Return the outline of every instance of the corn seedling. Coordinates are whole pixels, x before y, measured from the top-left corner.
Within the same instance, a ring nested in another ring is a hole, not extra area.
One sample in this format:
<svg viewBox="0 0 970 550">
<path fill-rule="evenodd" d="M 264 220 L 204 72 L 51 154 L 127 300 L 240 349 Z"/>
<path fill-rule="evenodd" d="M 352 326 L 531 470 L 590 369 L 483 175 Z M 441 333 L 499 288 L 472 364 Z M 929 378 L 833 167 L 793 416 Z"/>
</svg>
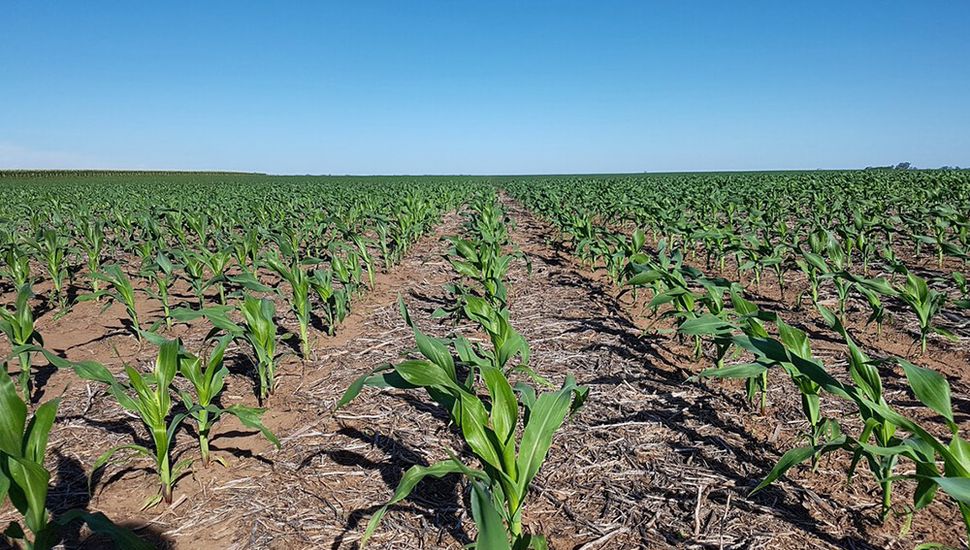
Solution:
<svg viewBox="0 0 970 550">
<path fill-rule="evenodd" d="M 896 288 L 896 292 L 901 300 L 909 306 L 916 316 L 919 326 L 919 341 L 922 354 L 926 352 L 928 336 L 934 332 L 954 341 L 957 337 L 949 331 L 933 324 L 934 318 L 939 314 L 946 300 L 946 295 L 929 287 L 924 279 L 923 279 L 908 272 L 905 285 Z"/>
<path fill-rule="evenodd" d="M 193 385 L 193 393 L 181 391 L 179 395 L 191 419 L 195 421 L 202 462 L 207 467 L 211 459 L 209 444 L 211 430 L 224 414 L 235 416 L 247 427 L 258 430 L 279 449 L 280 443 L 274 434 L 263 424 L 261 419 L 266 409 L 249 407 L 238 404 L 223 408 L 217 404 L 224 387 L 228 370 L 223 363 L 225 350 L 231 340 L 226 336 L 218 340 L 215 346 L 209 353 L 207 359 L 183 351 L 179 364 L 179 373 Z"/>
<path fill-rule="evenodd" d="M 0 329 L 6 336 L 18 360 L 20 370 L 18 382 L 25 400 L 29 402 L 31 393 L 31 347 L 35 345 L 43 346 L 43 339 L 34 326 L 34 315 L 29 303 L 33 295 L 30 284 L 24 284 L 18 290 L 13 312 L 0 306 Z"/>
<path fill-rule="evenodd" d="M 40 405 L 28 422 L 27 405 L 18 395 L 12 380 L 3 368 L 0 372 L 0 455 L 0 505 L 9 500 L 10 506 L 21 516 L 23 524 L 13 520 L 0 535 L 0 543 L 5 541 L 15 548 L 17 544 L 25 550 L 51 550 L 61 541 L 61 528 L 74 521 L 83 521 L 93 532 L 110 537 L 120 548 L 139 550 L 151 548 L 129 531 L 116 526 L 101 513 L 92 513 L 79 509 L 65 511 L 52 520 L 47 508 L 47 500 L 50 475 L 44 465 L 49 435 L 55 420 L 59 403 L 56 399 Z"/>
<path fill-rule="evenodd" d="M 30 257 L 21 251 L 19 247 L 13 245 L 3 254 L 4 264 L 3 268 L 0 273 L 12 283 L 15 288 L 19 288 L 31 281 Z"/>
<path fill-rule="evenodd" d="M 767 476 L 752 492 L 761 490 L 794 466 L 809 458 L 842 449 L 852 453 L 853 459 L 849 471 L 850 480 L 858 462 L 865 459 L 883 490 L 883 518 L 887 516 L 892 506 L 892 483 L 907 478 L 917 481 L 912 508 L 919 510 L 934 500 L 939 488 L 956 501 L 970 536 L 970 443 L 960 437 L 951 404 L 949 383 L 941 375 L 932 370 L 916 366 L 902 359 L 894 359 L 903 369 L 912 392 L 921 403 L 942 417 L 953 434 L 949 443 L 942 442 L 915 422 L 895 411 L 885 401 L 877 365 L 861 352 L 833 313 L 822 308 L 823 315 L 846 340 L 849 350 L 849 365 L 852 384 L 845 384 L 832 377 L 819 363 L 788 355 L 793 367 L 824 391 L 855 403 L 864 422 L 863 430 L 858 438 L 845 437 L 835 426 L 831 430 L 835 436 L 814 446 L 798 447 L 787 452 Z M 915 474 L 897 475 L 893 471 L 900 458 L 910 459 L 915 465 Z M 785 357 L 776 341 L 768 339 L 758 343 L 767 354 Z M 908 438 L 896 437 L 899 430 L 910 433 Z M 937 465 L 937 457 L 943 464 L 942 476 Z"/>
<path fill-rule="evenodd" d="M 332 272 L 328 270 L 316 269 L 309 279 L 309 284 L 323 307 L 324 320 L 326 323 L 328 334 L 333 336 L 337 325 L 343 322 L 349 310 L 350 297 L 346 290 L 334 287 Z"/>
<path fill-rule="evenodd" d="M 204 260 L 205 265 L 210 271 L 212 275 L 204 284 L 203 288 L 215 286 L 218 292 L 220 304 L 225 305 L 226 301 L 225 290 L 226 272 L 233 258 L 231 250 L 227 249 L 214 252 L 205 251 Z"/>
<path fill-rule="evenodd" d="M 338 409 L 356 397 L 364 386 L 391 387 L 406 389 L 425 388 L 430 398 L 447 411 L 480 464 L 481 469 L 466 465 L 456 456 L 428 467 L 414 466 L 405 473 L 391 500 L 371 517 L 361 541 L 362 546 L 372 536 L 388 507 L 408 497 L 419 481 L 428 476 L 438 477 L 454 473 L 466 475 L 472 487 L 472 514 L 478 529 L 478 547 L 492 549 L 547 548 L 544 537 L 524 533 L 522 513 L 531 482 L 545 460 L 554 435 L 569 415 L 580 408 L 588 395 L 588 389 L 580 386 L 569 376 L 559 390 L 537 394 L 533 387 L 523 383 L 512 386 L 501 369 L 488 365 L 478 366 L 488 399 L 480 398 L 473 379 L 459 380 L 453 355 L 444 342 L 424 336 L 415 328 L 415 336 L 424 359 L 406 361 L 392 367 L 382 367 L 354 382 L 338 403 Z"/>
<path fill-rule="evenodd" d="M 205 308 L 205 298 L 204 294 L 207 287 L 205 275 L 206 264 L 204 259 L 199 253 L 187 250 L 181 250 L 179 256 L 183 270 L 197 300 L 199 309 Z"/>
<path fill-rule="evenodd" d="M 99 291 L 100 281 L 95 275 L 101 270 L 101 262 L 104 246 L 105 239 L 103 226 L 99 221 L 88 220 L 81 227 L 81 246 L 86 256 L 87 268 L 92 280 L 92 291 L 96 293 Z"/>
<path fill-rule="evenodd" d="M 301 353 L 304 359 L 309 358 L 309 330 L 311 310 L 309 293 L 311 285 L 310 277 L 298 261 L 294 260 L 291 265 L 287 266 L 279 256 L 274 257 L 270 256 L 264 260 L 265 264 L 274 271 L 289 284 L 291 291 L 291 308 L 298 321 Z"/>
<path fill-rule="evenodd" d="M 135 290 L 130 280 L 118 265 L 108 265 L 103 268 L 102 272 L 94 274 L 94 278 L 108 284 L 108 288 L 94 293 L 80 296 L 77 301 L 85 301 L 99 299 L 103 297 L 108 299 L 102 310 L 106 309 L 115 302 L 121 303 L 125 307 L 126 313 L 131 323 L 131 329 L 136 338 L 141 342 L 142 334 L 141 327 L 136 308 L 136 301 Z"/>
<path fill-rule="evenodd" d="M 69 244 L 68 238 L 51 229 L 47 229 L 41 232 L 40 236 L 31 243 L 39 255 L 39 259 L 46 269 L 52 285 L 51 295 L 49 300 L 50 304 L 62 310 L 67 307 L 67 296 L 64 288 L 68 277 L 67 255 Z"/>
<path fill-rule="evenodd" d="M 156 288 L 147 290 L 148 295 L 160 302 L 162 309 L 164 322 L 168 328 L 172 327 L 171 307 L 170 296 L 170 289 L 176 278 L 175 271 L 175 267 L 166 254 L 160 252 L 155 257 L 151 265 L 142 272 Z"/>
<path fill-rule="evenodd" d="M 179 370 L 180 346 L 177 340 L 168 340 L 161 344 L 152 374 L 143 374 L 128 364 L 124 367 L 128 380 L 119 380 L 103 365 L 91 362 L 76 365 L 74 371 L 83 379 L 100 382 L 108 386 L 111 394 L 121 407 L 138 415 L 151 436 L 151 448 L 136 444 L 124 444 L 112 448 L 98 457 L 93 466 L 93 472 L 107 465 L 115 455 L 122 451 L 128 451 L 152 459 L 160 487 L 156 495 L 145 502 L 144 508 L 152 507 L 162 501 L 171 505 L 175 485 L 191 466 L 192 460 L 186 459 L 173 464 L 172 449 L 176 432 L 188 413 L 172 414 L 171 383 Z"/>
<path fill-rule="evenodd" d="M 954 306 L 964 309 L 970 309 L 970 283 L 969 285 L 967 279 L 963 274 L 955 271 L 952 276 L 962 297 L 954 302 Z"/>
<path fill-rule="evenodd" d="M 242 340 L 248 343 L 252 349 L 258 380 L 258 394 L 262 403 L 274 392 L 276 383 L 275 375 L 278 356 L 276 351 L 277 343 L 277 326 L 274 320 L 275 306 L 271 300 L 255 298 L 247 294 L 242 305 L 237 310 L 242 318 L 242 323 L 238 324 L 229 317 L 228 313 L 237 309 L 229 306 L 215 306 L 199 310 L 179 309 L 173 310 L 173 318 L 179 321 L 187 322 L 200 317 L 206 317 L 214 327 L 214 331 L 222 330 L 233 339 Z"/>
</svg>

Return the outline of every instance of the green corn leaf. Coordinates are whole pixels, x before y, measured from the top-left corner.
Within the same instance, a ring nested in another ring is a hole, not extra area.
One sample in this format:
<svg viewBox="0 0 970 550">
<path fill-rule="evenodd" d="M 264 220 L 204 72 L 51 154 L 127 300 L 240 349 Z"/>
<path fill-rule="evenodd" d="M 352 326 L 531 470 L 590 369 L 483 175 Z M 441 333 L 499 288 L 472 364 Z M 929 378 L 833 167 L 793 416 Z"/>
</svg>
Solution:
<svg viewBox="0 0 970 550">
<path fill-rule="evenodd" d="M 22 452 L 23 436 L 26 424 L 27 412 L 26 404 L 21 400 L 14 382 L 7 373 L 6 368 L 2 368 L 0 372 L 0 451 L 11 456 L 20 456 Z"/>
<path fill-rule="evenodd" d="M 395 371 L 391 365 L 384 365 L 365 375 L 358 378 L 349 386 L 335 406 L 335 410 L 341 408 L 357 397 L 364 386 L 368 386 L 384 388 L 413 389 L 419 387 L 409 383 L 405 380 Z"/>
<path fill-rule="evenodd" d="M 647 285 L 660 279 L 664 276 L 661 272 L 654 270 L 647 271 L 644 271 L 637 274 L 632 277 L 623 284 L 626 286 L 642 286 Z"/>
<path fill-rule="evenodd" d="M 518 418 L 518 403 L 511 387 L 506 377 L 499 369 L 492 367 L 486 367 L 482 369 L 482 374 L 491 398 L 491 419 L 492 425 L 500 442 L 508 449 L 508 442 L 514 433 Z M 514 447 L 510 449 L 514 452 Z"/>
<path fill-rule="evenodd" d="M 732 365 L 719 368 L 709 368 L 701 372 L 699 376 L 704 377 L 735 379 L 745 379 L 760 376 L 767 370 L 767 366 L 757 363 L 746 363 L 742 364 Z"/>
<path fill-rule="evenodd" d="M 495 432 L 488 428 L 489 419 L 484 406 L 479 398 L 465 392 L 457 392 L 455 396 L 457 400 L 457 406 L 453 414 L 455 422 L 459 425 L 466 443 L 479 459 L 496 469 L 502 475 L 507 475 L 503 458 L 504 454 L 500 454 L 504 446 L 497 439 Z"/>
<path fill-rule="evenodd" d="M 237 417 L 243 425 L 250 428 L 259 430 L 265 438 L 274 444 L 277 448 L 281 448 L 281 443 L 272 431 L 262 423 L 262 416 L 266 411 L 266 409 L 260 408 L 249 407 L 241 405 L 233 405 L 225 409 L 226 412 Z"/>
<path fill-rule="evenodd" d="M 446 347 L 441 341 L 427 336 L 414 327 L 413 329 L 416 343 L 421 353 L 428 359 L 443 369 L 449 376 L 453 380 L 457 381 L 457 377 L 454 362 L 451 354 Z"/>
<path fill-rule="evenodd" d="M 437 387 L 453 389 L 458 389 L 458 385 L 452 377 L 441 367 L 434 363 L 424 360 L 409 360 L 401 363 L 395 366 L 395 370 L 400 374 L 402 378 L 411 384 L 420 387 Z"/>
<path fill-rule="evenodd" d="M 548 392 L 539 396 L 531 409 L 528 423 L 525 427 L 520 444 L 518 457 L 516 462 L 518 475 L 517 490 L 523 495 L 544 461 L 552 442 L 552 438 L 564 421 L 570 410 L 574 388 L 567 386 L 556 392 Z"/>
<path fill-rule="evenodd" d="M 123 450 L 129 450 L 146 457 L 153 458 L 153 453 L 147 448 L 143 446 L 135 444 L 123 444 L 111 448 L 97 458 L 92 467 L 91 472 L 88 477 L 88 485 L 90 490 L 94 473 L 109 462 L 114 455 Z"/>
<path fill-rule="evenodd" d="M 374 533 L 384 515 L 389 507 L 407 498 L 421 480 L 428 476 L 440 478 L 453 473 L 462 473 L 467 469 L 462 465 L 454 460 L 448 459 L 427 467 L 416 465 L 408 469 L 403 475 L 392 497 L 385 505 L 378 509 L 368 522 L 364 533 L 360 541 L 360 547 L 363 549 L 367 542 Z"/>
<path fill-rule="evenodd" d="M 694 336 L 724 336 L 729 335 L 736 328 L 721 318 L 709 313 L 706 313 L 696 317 L 685 320 L 678 328 L 677 331 L 683 334 Z"/>
<path fill-rule="evenodd" d="M 473 518 L 478 529 L 478 534 L 475 546 L 477 550 L 512 550 L 508 537 L 506 527 L 501 515 L 487 489 L 479 481 L 472 479 L 471 483 L 472 487 L 471 504 Z"/>
<path fill-rule="evenodd" d="M 516 393 L 517 393 L 522 404 L 526 409 L 529 412 L 534 405 L 537 398 L 535 388 L 523 382 L 518 382 L 513 387 Z"/>
<path fill-rule="evenodd" d="M 20 489 L 19 494 L 25 499 L 21 503 L 13 499 L 14 493 L 9 494 L 15 507 L 24 515 L 25 522 L 29 530 L 34 533 L 40 533 L 47 525 L 46 501 L 50 476 L 43 466 L 34 462 L 30 459 L 17 456 L 9 456 L 7 468 L 12 480 Z"/>
<path fill-rule="evenodd" d="M 948 420 L 951 425 L 955 423 L 951 402 L 950 387 L 945 377 L 933 370 L 917 366 L 901 358 L 895 359 L 903 369 L 911 388 L 916 396 L 922 403 Z"/>
<path fill-rule="evenodd" d="M 39 465 L 43 465 L 49 434 L 56 417 L 59 400 L 51 400 L 38 407 L 26 429 L 27 436 L 23 452 L 23 457 Z"/>
<path fill-rule="evenodd" d="M 949 477 L 934 477 L 933 480 L 940 488 L 950 496 L 959 502 L 970 507 L 970 478 L 962 477 L 957 478 Z"/>
<path fill-rule="evenodd" d="M 810 359 L 812 355 L 810 344 L 806 333 L 785 323 L 779 318 L 776 323 L 778 327 L 779 337 L 786 348 L 804 359 Z"/>
<path fill-rule="evenodd" d="M 749 494 L 749 496 L 765 488 L 787 472 L 791 468 L 819 454 L 829 452 L 843 447 L 846 443 L 847 439 L 843 436 L 835 440 L 816 446 L 807 446 L 794 448 L 785 453 L 769 473 Z"/>
</svg>

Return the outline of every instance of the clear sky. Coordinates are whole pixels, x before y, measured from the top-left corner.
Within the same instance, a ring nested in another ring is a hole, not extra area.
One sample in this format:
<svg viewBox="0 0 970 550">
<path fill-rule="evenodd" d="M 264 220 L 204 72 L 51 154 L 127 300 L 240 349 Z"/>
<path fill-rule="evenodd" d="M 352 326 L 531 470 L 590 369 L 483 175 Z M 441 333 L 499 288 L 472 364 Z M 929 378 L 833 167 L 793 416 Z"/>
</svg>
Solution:
<svg viewBox="0 0 970 550">
<path fill-rule="evenodd" d="M 445 1 L 248 2 L 1 1 L 0 15 L 0 168 L 96 168 L 219 169 L 287 173 L 426 174 L 554 173 L 864 167 L 908 161 L 919 167 L 970 166 L 970 1 L 629 1 L 557 1 L 553 2 Z"/>
</svg>

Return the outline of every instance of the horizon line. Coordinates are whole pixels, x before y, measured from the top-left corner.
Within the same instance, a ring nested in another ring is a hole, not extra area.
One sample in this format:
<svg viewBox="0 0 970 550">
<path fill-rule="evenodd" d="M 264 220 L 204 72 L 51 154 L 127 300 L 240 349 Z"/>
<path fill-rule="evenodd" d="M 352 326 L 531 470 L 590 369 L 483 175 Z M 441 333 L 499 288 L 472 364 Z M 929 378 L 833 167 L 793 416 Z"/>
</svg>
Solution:
<svg viewBox="0 0 970 550">
<path fill-rule="evenodd" d="M 661 174 L 769 173 L 774 172 L 823 172 L 862 171 L 875 169 L 905 171 L 970 170 L 970 167 L 951 166 L 947 165 L 935 168 L 911 167 L 899 170 L 892 165 L 879 166 L 827 168 L 775 168 L 741 169 L 677 170 L 598 172 L 547 172 L 525 173 L 312 173 L 290 173 L 216 169 L 198 169 L 182 170 L 178 169 L 80 168 L 0 168 L 0 174 L 25 173 L 88 172 L 197 174 L 229 174 L 286 177 L 300 176 L 305 177 L 501 177 L 574 176 L 619 176 Z"/>
</svg>

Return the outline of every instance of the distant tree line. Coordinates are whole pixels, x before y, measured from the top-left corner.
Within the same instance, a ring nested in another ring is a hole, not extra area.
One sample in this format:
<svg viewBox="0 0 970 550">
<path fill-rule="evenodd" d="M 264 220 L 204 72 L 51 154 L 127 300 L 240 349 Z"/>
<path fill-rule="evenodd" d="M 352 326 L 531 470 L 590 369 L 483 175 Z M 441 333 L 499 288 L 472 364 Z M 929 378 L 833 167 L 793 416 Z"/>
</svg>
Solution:
<svg viewBox="0 0 970 550">
<path fill-rule="evenodd" d="M 909 162 L 901 162 L 895 165 L 879 166 L 867 166 L 864 170 L 917 170 L 918 168 L 914 166 Z M 963 170 L 958 166 L 952 166 L 944 165 L 938 169 L 941 170 Z"/>
</svg>

